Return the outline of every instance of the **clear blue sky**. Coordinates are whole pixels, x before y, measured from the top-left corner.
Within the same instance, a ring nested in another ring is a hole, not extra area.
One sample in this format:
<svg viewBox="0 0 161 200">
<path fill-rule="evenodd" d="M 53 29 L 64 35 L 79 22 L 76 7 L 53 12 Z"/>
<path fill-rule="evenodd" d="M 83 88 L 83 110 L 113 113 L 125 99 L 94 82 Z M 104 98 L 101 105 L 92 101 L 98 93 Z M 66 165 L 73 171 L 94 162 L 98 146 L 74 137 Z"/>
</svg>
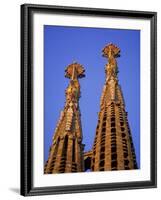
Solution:
<svg viewBox="0 0 161 200">
<path fill-rule="evenodd" d="M 51 145 L 53 133 L 60 115 L 60 111 L 63 109 L 65 101 L 65 90 L 70 80 L 64 77 L 64 71 L 66 66 L 74 61 L 76 61 L 84 66 L 86 77 L 81 79 L 80 78 L 81 90 L 80 106 L 83 135 L 83 142 L 85 145 L 85 152 L 91 149 L 93 143 L 98 117 L 100 99 L 105 79 L 105 75 L 104 68 L 107 61 L 102 55 L 102 50 L 106 44 L 111 43 L 111 42 L 118 46 L 121 50 L 121 57 L 117 59 L 118 61 L 119 74 L 118 75 L 120 84 L 122 88 L 126 106 L 126 110 L 128 113 L 128 117 L 134 143 L 138 166 L 140 166 L 140 30 L 130 30 L 99 28 L 61 27 L 63 26 L 51 26 L 45 25 L 44 28 L 44 159 L 47 160 L 50 146 Z"/>
</svg>

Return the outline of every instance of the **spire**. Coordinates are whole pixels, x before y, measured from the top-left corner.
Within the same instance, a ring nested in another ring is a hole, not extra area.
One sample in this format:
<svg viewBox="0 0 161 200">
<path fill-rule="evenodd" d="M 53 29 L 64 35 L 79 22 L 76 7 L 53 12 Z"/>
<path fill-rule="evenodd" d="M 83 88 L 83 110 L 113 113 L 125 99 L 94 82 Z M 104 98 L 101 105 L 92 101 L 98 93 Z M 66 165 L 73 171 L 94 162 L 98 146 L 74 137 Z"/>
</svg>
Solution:
<svg viewBox="0 0 161 200">
<path fill-rule="evenodd" d="M 78 79 L 84 77 L 84 73 L 85 71 L 82 65 L 75 62 L 67 66 L 65 70 L 65 77 L 69 78 L 70 82 L 66 90 L 66 102 L 63 111 L 61 111 L 61 114 L 53 135 L 53 139 L 52 144 L 50 150 L 48 159 L 45 165 L 44 171 L 46 174 L 53 173 L 75 172 L 79 172 L 84 171 L 83 149 L 84 145 L 82 143 L 82 131 L 79 106 L 80 90 L 80 85 Z"/>
<path fill-rule="evenodd" d="M 91 162 L 91 167 L 92 171 L 100 171 L 115 170 L 136 169 L 137 167 L 135 152 L 133 144 L 132 139 L 131 133 L 127 117 L 127 113 L 125 110 L 125 105 L 120 85 L 118 83 L 118 78 L 117 76 L 118 70 L 116 58 L 120 56 L 120 49 L 116 45 L 110 43 L 110 44 L 106 45 L 103 51 L 103 56 L 108 58 L 108 62 L 105 68 L 106 76 L 106 80 L 104 85 L 100 103 L 100 111 L 98 117 L 98 121 L 96 129 L 96 133 L 92 151 L 93 152 Z"/>
</svg>

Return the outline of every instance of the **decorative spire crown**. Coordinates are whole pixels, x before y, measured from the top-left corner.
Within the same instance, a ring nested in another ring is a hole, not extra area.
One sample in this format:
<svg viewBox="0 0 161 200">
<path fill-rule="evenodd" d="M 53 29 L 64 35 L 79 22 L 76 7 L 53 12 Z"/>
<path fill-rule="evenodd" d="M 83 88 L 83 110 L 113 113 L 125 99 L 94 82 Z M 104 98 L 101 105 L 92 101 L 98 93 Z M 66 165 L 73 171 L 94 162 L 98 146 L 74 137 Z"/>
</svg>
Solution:
<svg viewBox="0 0 161 200">
<path fill-rule="evenodd" d="M 67 103 L 72 102 L 78 102 L 80 95 L 80 87 L 78 79 L 79 78 L 85 77 L 85 70 L 82 65 L 77 63 L 78 62 L 73 62 L 73 63 L 67 66 L 65 70 L 65 77 L 69 78 L 70 80 L 70 82 L 66 90 L 66 95 Z"/>
<path fill-rule="evenodd" d="M 67 66 L 65 70 L 65 77 L 70 78 L 68 79 L 74 80 L 80 78 L 85 77 L 85 73 L 84 75 L 85 70 L 82 65 L 76 62 L 73 62 L 73 63 Z"/>
<path fill-rule="evenodd" d="M 107 45 L 106 45 L 102 51 L 103 52 L 103 56 L 108 58 L 112 57 L 110 56 L 117 58 L 115 57 L 120 57 L 120 48 L 119 48 L 115 45 L 111 43 Z"/>
<path fill-rule="evenodd" d="M 118 70 L 116 58 L 119 57 L 120 57 L 120 48 L 119 48 L 115 45 L 111 43 L 107 45 L 106 45 L 102 51 L 103 52 L 103 56 L 108 58 L 108 63 L 106 65 L 105 70 L 107 77 L 106 81 L 107 80 L 110 80 L 110 78 L 114 78 L 117 79 L 117 76 Z"/>
</svg>

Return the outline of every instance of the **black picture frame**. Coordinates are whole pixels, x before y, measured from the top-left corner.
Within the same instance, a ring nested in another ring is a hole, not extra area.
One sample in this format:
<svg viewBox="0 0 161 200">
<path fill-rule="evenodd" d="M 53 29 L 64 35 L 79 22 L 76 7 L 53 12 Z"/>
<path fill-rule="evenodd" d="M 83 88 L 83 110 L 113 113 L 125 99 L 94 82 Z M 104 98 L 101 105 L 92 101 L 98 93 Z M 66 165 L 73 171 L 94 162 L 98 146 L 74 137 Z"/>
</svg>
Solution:
<svg viewBox="0 0 161 200">
<path fill-rule="evenodd" d="M 147 188 L 152 188 L 157 187 L 157 118 L 157 12 L 118 10 L 105 9 L 89 8 L 71 7 L 55 6 L 43 5 L 25 4 L 21 6 L 21 191 L 21 195 L 26 196 L 39 195 L 60 194 L 67 193 L 90 192 L 98 192 L 112 190 L 134 189 Z M 150 85 L 151 95 L 150 99 L 151 103 L 151 117 L 151 138 L 150 145 L 151 151 L 150 164 L 150 170 L 151 174 L 150 181 L 146 181 L 113 183 L 91 184 L 65 186 L 61 186 L 41 187 L 37 188 L 33 187 L 33 158 L 32 154 L 33 148 L 33 138 L 32 140 L 33 132 L 33 62 L 32 64 L 33 56 L 32 45 L 33 41 L 32 34 L 33 19 L 33 15 L 35 12 L 44 13 L 50 13 L 69 14 L 76 15 L 97 16 L 125 18 L 150 19 L 151 39 L 150 43 L 151 49 L 151 70 L 150 79 L 151 83 Z"/>
</svg>

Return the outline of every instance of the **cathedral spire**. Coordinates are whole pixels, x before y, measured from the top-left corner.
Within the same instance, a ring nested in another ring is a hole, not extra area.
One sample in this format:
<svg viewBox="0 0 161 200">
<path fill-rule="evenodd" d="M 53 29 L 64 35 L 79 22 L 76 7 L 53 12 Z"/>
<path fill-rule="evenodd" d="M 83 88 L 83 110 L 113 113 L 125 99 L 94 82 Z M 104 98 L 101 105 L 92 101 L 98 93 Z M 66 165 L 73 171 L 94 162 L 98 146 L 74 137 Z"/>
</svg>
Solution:
<svg viewBox="0 0 161 200">
<path fill-rule="evenodd" d="M 125 105 L 120 85 L 118 83 L 118 76 L 117 78 L 118 70 L 117 62 L 116 58 L 120 56 L 120 49 L 116 45 L 112 44 L 107 44 L 103 50 L 103 56 L 108 58 L 108 62 L 105 67 L 106 77 L 105 83 L 104 85 L 100 103 L 100 111 L 98 115 L 98 121 L 97 125 L 95 138 L 92 150 L 91 168 L 93 172 L 94 171 L 119 170 L 130 169 L 136 169 L 137 167 L 135 152 L 130 129 L 127 117 L 127 113 L 125 110 Z"/>
<path fill-rule="evenodd" d="M 75 62 L 67 66 L 65 70 L 65 77 L 69 78 L 70 82 L 66 90 L 66 102 L 63 111 L 62 111 L 54 133 L 53 138 L 52 144 L 50 150 L 48 159 L 45 165 L 45 170 L 44 168 L 45 173 L 54 173 L 75 172 L 79 172 L 84 171 L 83 150 L 84 145 L 82 143 L 82 131 L 79 106 L 80 90 L 80 85 L 78 79 L 84 77 L 84 73 L 85 71 L 82 65 Z"/>
</svg>

